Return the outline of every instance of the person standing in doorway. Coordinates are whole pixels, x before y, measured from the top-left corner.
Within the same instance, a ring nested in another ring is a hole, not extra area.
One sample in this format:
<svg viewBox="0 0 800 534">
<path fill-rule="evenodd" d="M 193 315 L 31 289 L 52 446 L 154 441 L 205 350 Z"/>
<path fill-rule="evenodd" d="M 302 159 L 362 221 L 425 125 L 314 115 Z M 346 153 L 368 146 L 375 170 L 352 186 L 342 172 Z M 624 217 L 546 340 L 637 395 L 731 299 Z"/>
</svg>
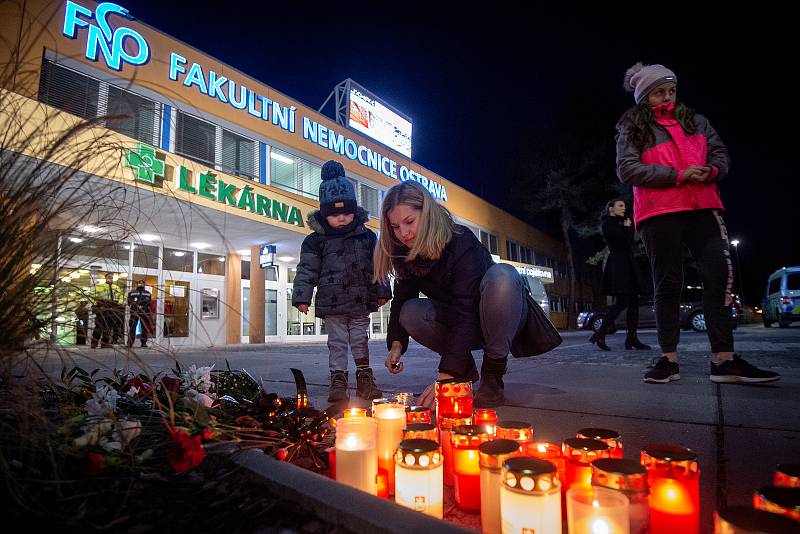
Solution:
<svg viewBox="0 0 800 534">
<path fill-rule="evenodd" d="M 84 300 L 81 300 L 74 313 L 76 317 L 76 345 L 86 345 L 89 319 L 89 312 L 88 301 Z"/>
<path fill-rule="evenodd" d="M 631 218 L 626 216 L 626 205 L 622 199 L 615 199 L 608 202 L 601 217 L 601 231 L 610 251 L 604 268 L 602 284 L 602 294 L 614 296 L 614 303 L 609 309 L 599 330 L 591 336 L 590 342 L 595 343 L 601 350 L 610 351 L 604 337 L 614 330 L 615 320 L 622 310 L 627 308 L 626 320 L 627 332 L 625 343 L 626 350 L 636 349 L 648 351 L 651 347 L 642 343 L 637 336 L 637 331 L 639 316 L 639 297 L 641 290 L 633 252 L 634 230 Z"/>
<path fill-rule="evenodd" d="M 110 347 L 114 340 L 116 324 L 119 319 L 118 309 L 123 305 L 124 299 L 124 293 L 114 282 L 114 276 L 112 272 L 105 275 L 105 282 L 96 284 L 94 290 L 94 299 L 93 310 L 95 314 L 95 323 L 92 335 L 91 347 L 96 349 L 99 341 L 101 347 Z"/>
<path fill-rule="evenodd" d="M 146 290 L 144 280 L 138 280 L 135 289 L 128 293 L 127 299 L 130 313 L 129 317 L 127 346 L 132 347 L 135 340 L 137 323 L 141 323 L 141 346 L 146 347 L 151 328 L 151 316 L 150 312 L 151 304 L 151 293 Z"/>
<path fill-rule="evenodd" d="M 375 384 L 373 372 L 370 366 L 368 346 L 370 315 L 391 298 L 389 285 L 373 282 L 373 254 L 377 237 L 365 225 L 369 220 L 369 214 L 357 204 L 354 185 L 346 176 L 342 163 L 332 160 L 322 166 L 319 192 L 320 209 L 309 214 L 307 222 L 314 232 L 304 239 L 293 287 L 292 303 L 302 313 L 307 313 L 316 287 L 315 315 L 324 319 L 328 337 L 329 363 L 331 378 L 328 402 L 348 400 L 348 346 L 352 353 L 356 368 L 357 396 L 366 400 L 380 398 L 382 394 Z"/>
<path fill-rule="evenodd" d="M 625 112 L 617 124 L 616 149 L 617 174 L 622 182 L 633 186 L 635 223 L 641 235 L 650 261 L 654 285 L 655 315 L 662 356 L 653 368 L 645 374 L 644 381 L 652 383 L 666 383 L 680 379 L 678 360 L 679 310 L 683 279 L 682 264 L 685 245 L 696 261 L 703 288 L 703 310 L 711 347 L 710 380 L 719 383 L 757 383 L 779 380 L 780 374 L 753 366 L 734 352 L 733 328 L 731 311 L 733 274 L 726 228 L 722 218 L 723 206 L 719 192 L 719 183 L 727 175 L 730 163 L 727 149 L 707 118 L 695 112 L 677 99 L 677 76 L 665 66 L 637 63 L 626 72 L 623 87 L 634 95 L 635 105 Z"/>
</svg>

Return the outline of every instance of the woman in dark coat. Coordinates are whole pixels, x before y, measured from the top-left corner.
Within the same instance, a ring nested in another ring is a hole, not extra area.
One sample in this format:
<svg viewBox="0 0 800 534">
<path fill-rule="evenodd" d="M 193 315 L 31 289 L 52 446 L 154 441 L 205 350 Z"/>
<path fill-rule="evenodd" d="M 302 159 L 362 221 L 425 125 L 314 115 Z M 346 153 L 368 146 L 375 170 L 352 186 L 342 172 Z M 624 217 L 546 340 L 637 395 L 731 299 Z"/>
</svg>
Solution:
<svg viewBox="0 0 800 534">
<path fill-rule="evenodd" d="M 382 204 L 381 233 L 375 255 L 375 278 L 380 281 L 391 275 L 395 277 L 394 290 L 387 336 L 387 367 L 393 375 L 403 371 L 402 355 L 406 351 L 410 337 L 440 355 L 438 380 L 453 378 L 474 381 L 479 378 L 471 351 L 482 348 L 484 355 L 474 403 L 479 407 L 496 407 L 505 403 L 503 377 L 513 340 L 524 330 L 528 311 L 525 283 L 517 271 L 509 264 L 494 264 L 488 251 L 467 227 L 455 224 L 448 210 L 437 203 L 426 189 L 417 182 L 409 180 L 388 190 Z M 421 396 L 418 403 L 427 404 L 433 400 L 433 388 L 431 384 Z M 421 292 L 428 298 L 418 298 Z"/>
<path fill-rule="evenodd" d="M 615 302 L 609 309 L 600 329 L 591 336 L 590 343 L 596 343 L 601 350 L 611 350 L 605 342 L 605 335 L 612 331 L 617 317 L 623 309 L 627 308 L 627 336 L 625 342 L 625 349 L 650 350 L 649 346 L 642 343 L 637 336 L 639 297 L 641 289 L 633 253 L 634 229 L 630 218 L 625 217 L 626 209 L 625 202 L 620 199 L 615 199 L 607 203 L 606 209 L 601 218 L 601 231 L 609 249 L 609 255 L 604 269 L 601 293 L 614 296 Z"/>
</svg>

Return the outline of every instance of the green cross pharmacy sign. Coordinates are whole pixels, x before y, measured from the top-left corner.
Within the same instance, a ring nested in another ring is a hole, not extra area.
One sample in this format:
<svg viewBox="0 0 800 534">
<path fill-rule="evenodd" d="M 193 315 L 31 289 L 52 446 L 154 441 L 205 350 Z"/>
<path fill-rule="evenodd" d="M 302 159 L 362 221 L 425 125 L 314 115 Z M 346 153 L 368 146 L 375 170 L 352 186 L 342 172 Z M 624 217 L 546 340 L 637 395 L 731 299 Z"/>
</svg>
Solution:
<svg viewBox="0 0 800 534">
<path fill-rule="evenodd" d="M 168 170 L 172 171 L 171 176 L 178 190 L 189 194 L 201 196 L 210 200 L 235 207 L 265 217 L 299 227 L 304 227 L 301 211 L 297 208 L 270 198 L 263 194 L 255 192 L 254 188 L 249 185 L 238 187 L 234 184 L 227 184 L 212 171 L 206 170 L 196 175 L 183 165 L 175 169 L 167 167 L 164 160 L 158 158 L 156 150 L 152 147 L 144 144 L 138 144 L 136 149 L 127 149 L 125 153 L 124 165 L 132 169 L 136 181 L 146 182 L 151 185 L 157 185 L 156 176 L 164 180 Z"/>
</svg>

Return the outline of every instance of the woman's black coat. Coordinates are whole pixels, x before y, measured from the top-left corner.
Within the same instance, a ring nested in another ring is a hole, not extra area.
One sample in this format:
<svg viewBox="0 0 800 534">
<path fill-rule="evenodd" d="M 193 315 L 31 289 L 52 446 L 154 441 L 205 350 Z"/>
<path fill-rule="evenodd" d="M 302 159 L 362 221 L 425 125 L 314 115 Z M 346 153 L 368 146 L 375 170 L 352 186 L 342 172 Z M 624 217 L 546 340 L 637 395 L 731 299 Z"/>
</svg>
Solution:
<svg viewBox="0 0 800 534">
<path fill-rule="evenodd" d="M 642 285 L 639 279 L 633 252 L 634 230 L 633 226 L 624 226 L 624 217 L 603 216 L 601 226 L 601 230 L 610 252 L 605 265 L 602 283 L 602 293 L 608 295 L 633 294 L 637 295 L 642 293 Z"/>
<path fill-rule="evenodd" d="M 400 323 L 400 311 L 407 300 L 417 298 L 421 292 L 436 303 L 436 319 L 446 325 L 450 332 L 446 352 L 442 353 L 439 369 L 459 376 L 467 371 L 466 366 L 473 365 L 470 350 L 480 348 L 482 341 L 479 307 L 480 301 L 480 283 L 487 270 L 494 264 L 488 251 L 468 228 L 455 224 L 455 231 L 451 240 L 446 246 L 440 259 L 435 261 L 419 258 L 407 263 L 402 258 L 395 261 L 396 278 L 386 340 L 389 350 L 395 340 L 401 342 L 405 353 L 410 336 Z M 398 255 L 405 254 L 407 250 L 398 249 Z"/>
</svg>

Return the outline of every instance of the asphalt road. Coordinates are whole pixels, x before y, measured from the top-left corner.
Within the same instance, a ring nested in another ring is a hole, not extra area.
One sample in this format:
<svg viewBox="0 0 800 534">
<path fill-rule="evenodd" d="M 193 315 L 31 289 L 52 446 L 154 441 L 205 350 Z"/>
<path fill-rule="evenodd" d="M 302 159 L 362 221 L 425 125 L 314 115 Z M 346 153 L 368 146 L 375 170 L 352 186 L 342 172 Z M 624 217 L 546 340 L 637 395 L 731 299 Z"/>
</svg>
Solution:
<svg viewBox="0 0 800 534">
<path fill-rule="evenodd" d="M 498 410 L 500 418 L 528 421 L 534 425 L 537 440 L 560 442 L 583 427 L 607 427 L 621 432 L 627 458 L 638 459 L 639 450 L 647 443 L 662 442 L 682 444 L 695 450 L 700 456 L 702 513 L 705 530 L 711 529 L 711 513 L 719 504 L 750 504 L 753 490 L 771 482 L 775 465 L 780 462 L 800 462 L 800 324 L 784 329 L 747 325 L 735 331 L 737 352 L 755 365 L 781 372 L 782 381 L 758 386 L 716 385 L 708 379 L 710 352 L 705 334 L 683 332 L 679 349 L 682 380 L 664 385 L 643 383 L 642 376 L 659 351 L 625 351 L 623 346 L 624 332 L 608 337 L 612 352 L 603 352 L 587 342 L 588 332 L 566 333 L 563 344 L 545 356 L 511 360 L 505 381 L 508 404 Z M 155 371 L 170 368 L 175 357 L 183 364 L 214 365 L 242 368 L 263 379 L 267 389 L 287 396 L 295 391 L 289 367 L 301 368 L 307 379 L 312 403 L 321 408 L 326 402 L 328 378 L 327 349 L 324 344 L 253 346 L 200 350 L 182 350 L 174 354 L 149 348 L 132 354 L 111 349 L 85 350 L 89 357 L 77 356 L 75 362 L 85 367 L 147 367 Z M 374 340 L 370 346 L 377 382 L 386 393 L 406 391 L 418 394 L 434 379 L 438 357 L 413 342 L 404 358 L 405 372 L 391 376 L 383 366 L 386 351 L 383 341 Z M 53 354 L 36 358 L 49 371 L 60 369 L 62 362 Z M 645 330 L 639 338 L 655 346 L 655 332 Z M 350 384 L 354 388 L 355 378 L 351 375 Z"/>
</svg>

